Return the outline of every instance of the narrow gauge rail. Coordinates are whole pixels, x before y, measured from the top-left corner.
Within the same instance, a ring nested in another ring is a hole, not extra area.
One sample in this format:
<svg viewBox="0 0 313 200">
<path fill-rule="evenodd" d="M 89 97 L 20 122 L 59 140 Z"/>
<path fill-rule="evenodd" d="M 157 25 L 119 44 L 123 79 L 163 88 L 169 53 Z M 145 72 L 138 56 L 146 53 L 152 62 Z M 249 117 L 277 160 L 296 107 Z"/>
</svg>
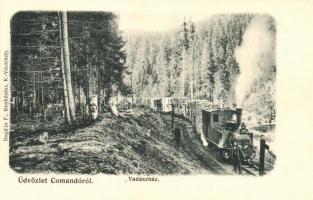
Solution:
<svg viewBox="0 0 313 200">
<path fill-rule="evenodd" d="M 172 127 L 174 127 L 174 116 L 188 120 L 195 128 L 198 134 L 209 144 L 220 151 L 223 159 L 233 164 L 235 172 L 239 171 L 239 174 L 246 175 L 261 176 L 265 174 L 264 169 L 264 153 L 265 149 L 269 149 L 269 146 L 265 144 L 265 141 L 261 142 L 260 159 L 260 164 L 253 163 L 252 161 L 256 154 L 256 148 L 253 143 L 253 132 L 249 131 L 242 120 L 242 108 L 234 107 L 231 108 L 227 107 L 221 107 L 206 100 L 191 100 L 184 98 L 173 98 L 169 97 L 165 98 L 148 98 L 141 103 L 153 110 L 172 114 Z"/>
<path fill-rule="evenodd" d="M 248 164 L 250 165 L 246 165 L 242 166 L 242 168 L 243 172 L 247 174 L 248 175 L 257 176 L 261 175 L 260 174 L 259 166 L 256 164 Z M 266 172 L 262 172 L 265 174 L 266 174 Z"/>
</svg>

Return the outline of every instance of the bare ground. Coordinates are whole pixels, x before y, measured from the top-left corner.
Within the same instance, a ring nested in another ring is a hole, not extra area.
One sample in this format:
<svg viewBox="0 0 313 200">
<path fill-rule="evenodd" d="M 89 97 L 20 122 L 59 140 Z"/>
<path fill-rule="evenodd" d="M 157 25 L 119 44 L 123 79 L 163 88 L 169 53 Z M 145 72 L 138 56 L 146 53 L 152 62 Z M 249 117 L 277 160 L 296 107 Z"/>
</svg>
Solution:
<svg viewBox="0 0 313 200">
<path fill-rule="evenodd" d="M 93 124 L 88 126 L 75 129 L 65 126 L 61 118 L 56 117 L 48 123 L 37 121 L 20 121 L 12 127 L 15 131 L 11 133 L 10 150 L 10 165 L 15 171 L 23 173 L 47 173 L 51 172 L 64 173 L 97 174 L 97 173 L 114 174 L 228 174 L 232 173 L 217 161 L 209 150 L 203 147 L 199 137 L 195 133 L 194 128 L 187 122 L 181 119 L 175 119 L 175 123 L 182 128 L 182 145 L 176 148 L 171 129 L 171 116 L 158 113 L 145 111 L 136 109 L 133 116 L 116 117 L 109 113 L 101 115 L 101 119 Z M 44 130 L 48 130 L 49 134 L 49 138 L 45 145 L 38 141 L 38 137 Z"/>
</svg>

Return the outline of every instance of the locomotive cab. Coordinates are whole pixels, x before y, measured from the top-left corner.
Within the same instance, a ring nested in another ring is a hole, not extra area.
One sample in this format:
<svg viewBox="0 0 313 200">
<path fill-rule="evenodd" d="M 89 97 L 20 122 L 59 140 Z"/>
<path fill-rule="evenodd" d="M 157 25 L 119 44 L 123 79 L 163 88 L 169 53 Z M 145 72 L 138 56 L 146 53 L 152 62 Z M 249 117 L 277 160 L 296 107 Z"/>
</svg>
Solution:
<svg viewBox="0 0 313 200">
<path fill-rule="evenodd" d="M 238 129 L 240 125 L 241 121 L 241 116 L 242 110 L 240 109 L 218 109 L 214 110 L 209 110 L 211 111 L 204 110 L 202 114 L 203 114 L 203 132 L 209 142 L 213 144 L 219 148 L 226 148 L 230 146 L 228 141 L 231 137 Z"/>
<path fill-rule="evenodd" d="M 208 142 L 214 146 L 221 151 L 223 156 L 226 160 L 230 159 L 231 155 L 231 150 L 234 145 L 234 143 L 239 145 L 242 150 L 242 157 L 246 160 L 251 158 L 254 150 L 253 143 L 253 134 L 246 129 L 244 125 L 241 125 L 242 113 L 242 109 L 238 108 L 236 109 L 227 109 L 205 110 L 202 112 L 203 116 L 203 132 Z"/>
</svg>

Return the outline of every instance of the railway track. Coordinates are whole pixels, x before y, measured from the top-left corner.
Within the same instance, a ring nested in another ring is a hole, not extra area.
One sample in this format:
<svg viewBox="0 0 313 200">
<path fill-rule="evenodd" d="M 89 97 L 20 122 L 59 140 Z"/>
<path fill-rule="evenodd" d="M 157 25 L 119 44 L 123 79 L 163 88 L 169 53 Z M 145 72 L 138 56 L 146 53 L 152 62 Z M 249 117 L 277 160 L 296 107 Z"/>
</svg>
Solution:
<svg viewBox="0 0 313 200">
<path fill-rule="evenodd" d="M 201 151 L 200 150 L 196 151 L 196 147 L 202 146 L 203 145 L 199 143 L 199 140 L 197 144 L 195 142 L 198 138 L 196 139 L 194 135 L 188 132 L 183 131 L 183 134 L 188 145 L 184 146 L 185 151 L 187 151 L 191 154 L 193 154 L 195 158 L 199 160 L 208 168 L 213 172 L 217 174 L 223 174 L 227 173 L 226 171 L 231 174 L 232 173 L 237 173 L 233 170 L 230 170 L 233 172 L 229 172 L 225 167 L 224 168 L 222 162 L 219 162 L 218 155 L 206 152 L 207 153 L 205 153 Z M 240 166 L 241 170 L 240 175 L 260 176 L 260 169 L 258 164 L 256 163 L 252 163 L 254 164 L 243 164 Z M 181 126 L 185 130 L 195 129 L 195 124 L 193 124 L 189 121 L 188 125 L 183 126 L 179 121 L 178 119 L 183 117 L 176 114 L 175 116 L 176 118 L 175 122 Z M 206 141 L 210 141 L 207 137 L 203 135 Z M 262 173 L 262 175 L 266 174 L 263 168 Z M 216 144 L 214 142 L 213 146 L 218 144 Z M 217 131 L 221 133 L 219 129 Z M 197 130 L 194 130 L 193 134 L 194 132 Z"/>
<path fill-rule="evenodd" d="M 251 164 L 247 165 L 243 165 L 242 168 L 242 173 L 243 171 L 242 175 L 246 175 L 259 176 L 259 167 L 255 164 Z"/>
</svg>

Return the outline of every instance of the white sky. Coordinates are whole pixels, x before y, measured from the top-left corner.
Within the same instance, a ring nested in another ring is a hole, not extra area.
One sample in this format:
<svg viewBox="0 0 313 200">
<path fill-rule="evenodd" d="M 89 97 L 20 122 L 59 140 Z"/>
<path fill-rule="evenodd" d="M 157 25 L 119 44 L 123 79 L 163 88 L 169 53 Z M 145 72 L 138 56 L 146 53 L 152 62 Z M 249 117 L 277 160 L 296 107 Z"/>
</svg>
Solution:
<svg viewBox="0 0 313 200">
<path fill-rule="evenodd" d="M 179 16 L 171 15 L 167 16 L 161 15 L 150 15 L 130 14 L 120 14 L 120 22 L 119 26 L 120 30 L 125 31 L 164 31 L 176 28 L 183 20 L 183 16 Z"/>
<path fill-rule="evenodd" d="M 155 12 L 147 13 L 128 13 L 119 12 L 115 13 L 119 16 L 119 29 L 123 31 L 156 31 L 161 32 L 175 29 L 179 27 L 182 23 L 185 16 L 186 20 L 190 19 L 194 22 L 202 21 L 209 18 L 212 15 L 208 13 L 205 14 L 189 13 L 172 12 L 174 13 Z"/>
<path fill-rule="evenodd" d="M 120 16 L 120 22 L 119 26 L 120 30 L 125 31 L 133 30 L 136 31 L 166 31 L 172 29 L 176 29 L 183 21 L 185 16 L 187 20 L 190 16 L 194 22 L 208 18 L 212 12 L 208 9 L 207 2 L 203 0 L 187 0 L 189 1 L 183 0 L 124 0 L 125 1 L 120 0 L 120 2 L 118 9 L 111 9 L 112 11 Z M 201 5 L 206 2 L 206 6 Z M 119 2 L 119 0 L 115 1 Z"/>
</svg>

